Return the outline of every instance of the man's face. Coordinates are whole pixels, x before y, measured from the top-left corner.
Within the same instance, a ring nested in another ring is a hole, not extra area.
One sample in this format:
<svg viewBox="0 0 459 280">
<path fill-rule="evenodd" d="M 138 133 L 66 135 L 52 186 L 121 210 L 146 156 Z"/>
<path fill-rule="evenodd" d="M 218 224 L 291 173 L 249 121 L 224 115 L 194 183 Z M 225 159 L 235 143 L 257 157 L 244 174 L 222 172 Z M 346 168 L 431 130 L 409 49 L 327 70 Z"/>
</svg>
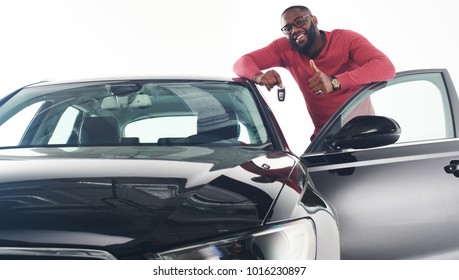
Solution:
<svg viewBox="0 0 459 280">
<path fill-rule="evenodd" d="M 313 16 L 309 12 L 305 12 L 299 9 L 291 9 L 285 13 L 282 17 L 281 22 L 282 26 L 282 30 L 286 35 L 289 42 L 296 50 L 303 53 L 310 49 L 313 45 L 318 31 L 316 27 L 313 22 Z"/>
</svg>

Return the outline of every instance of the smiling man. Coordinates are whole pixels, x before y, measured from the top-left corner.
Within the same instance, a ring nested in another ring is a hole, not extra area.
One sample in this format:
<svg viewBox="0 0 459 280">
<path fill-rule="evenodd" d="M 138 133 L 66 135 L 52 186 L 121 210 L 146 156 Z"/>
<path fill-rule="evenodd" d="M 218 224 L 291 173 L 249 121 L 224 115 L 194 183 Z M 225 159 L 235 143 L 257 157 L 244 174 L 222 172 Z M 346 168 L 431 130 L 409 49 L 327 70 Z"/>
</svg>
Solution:
<svg viewBox="0 0 459 280">
<path fill-rule="evenodd" d="M 254 81 L 270 90 L 275 86 L 283 87 L 282 80 L 278 72 L 270 68 L 283 67 L 289 71 L 297 83 L 304 97 L 308 111 L 315 127 L 312 139 L 331 116 L 349 97 L 365 84 L 393 79 L 395 72 L 395 67 L 385 54 L 375 47 L 362 35 L 350 30 L 337 29 L 332 31 L 319 30 L 317 17 L 305 6 L 291 6 L 284 11 L 281 16 L 281 30 L 286 36 L 275 40 L 267 46 L 242 56 L 235 63 L 233 69 L 237 75 Z M 372 114 L 371 104 L 367 103 L 366 114 Z"/>
</svg>

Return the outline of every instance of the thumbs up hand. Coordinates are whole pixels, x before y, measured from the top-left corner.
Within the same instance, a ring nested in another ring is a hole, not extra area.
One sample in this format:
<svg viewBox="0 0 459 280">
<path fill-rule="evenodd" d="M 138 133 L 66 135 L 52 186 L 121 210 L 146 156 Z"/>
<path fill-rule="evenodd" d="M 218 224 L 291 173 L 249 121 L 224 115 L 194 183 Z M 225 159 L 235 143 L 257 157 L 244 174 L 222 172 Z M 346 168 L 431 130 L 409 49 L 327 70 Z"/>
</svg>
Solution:
<svg viewBox="0 0 459 280">
<path fill-rule="evenodd" d="M 316 66 L 314 61 L 310 59 L 310 66 L 314 73 L 315 73 L 308 81 L 308 86 L 312 91 L 318 95 L 324 94 L 333 91 L 333 88 L 331 82 L 331 77 L 328 76 L 324 73 Z"/>
</svg>

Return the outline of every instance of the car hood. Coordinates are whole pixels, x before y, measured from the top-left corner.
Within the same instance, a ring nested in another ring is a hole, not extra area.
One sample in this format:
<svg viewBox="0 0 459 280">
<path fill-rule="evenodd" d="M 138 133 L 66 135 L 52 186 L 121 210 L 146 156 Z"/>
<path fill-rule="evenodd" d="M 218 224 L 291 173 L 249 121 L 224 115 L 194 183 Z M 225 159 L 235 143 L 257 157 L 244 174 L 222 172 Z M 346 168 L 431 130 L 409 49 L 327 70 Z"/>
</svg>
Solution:
<svg viewBox="0 0 459 280">
<path fill-rule="evenodd" d="M 119 257 L 164 250 L 180 244 L 204 240 L 259 227 L 270 214 L 270 209 L 288 177 L 296 160 L 286 153 L 237 148 L 177 147 L 98 147 L 94 148 L 51 148 L 5 149 L 0 151 L 0 246 L 29 246 L 102 248 Z"/>
</svg>

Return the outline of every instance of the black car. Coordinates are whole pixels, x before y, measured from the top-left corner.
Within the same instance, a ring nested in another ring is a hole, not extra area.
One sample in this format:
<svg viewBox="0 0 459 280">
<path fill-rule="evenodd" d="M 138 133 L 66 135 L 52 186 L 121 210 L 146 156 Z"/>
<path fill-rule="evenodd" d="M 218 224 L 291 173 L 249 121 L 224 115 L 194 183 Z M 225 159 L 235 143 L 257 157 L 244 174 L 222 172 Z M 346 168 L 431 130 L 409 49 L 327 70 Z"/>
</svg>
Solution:
<svg viewBox="0 0 459 280">
<path fill-rule="evenodd" d="M 339 224 L 342 259 L 459 259 L 459 177 L 459 106 L 458 97 L 448 72 L 442 69 L 399 72 L 394 80 L 368 85 L 360 91 L 333 116 L 303 154 L 301 160 L 306 166 L 316 188 L 336 209 Z"/>
<path fill-rule="evenodd" d="M 338 225 L 333 207 L 315 189 L 303 164 L 290 150 L 272 113 L 254 84 L 242 79 L 154 78 L 131 78 L 39 83 L 22 88 L 0 100 L 0 258 L 5 259 L 338 259 L 340 255 Z"/>
<path fill-rule="evenodd" d="M 19 90 L 3 99 L 0 106 L 0 163 L 3 171 L 0 178 L 0 256 L 6 258 L 232 259 L 458 259 L 459 231 L 459 151 L 458 128 L 459 100 L 448 72 L 444 68 L 401 72 L 391 81 L 367 85 L 342 106 L 323 128 L 299 159 L 291 153 L 276 121 L 255 85 L 246 80 L 156 79 L 125 79 L 36 84 Z"/>
</svg>

